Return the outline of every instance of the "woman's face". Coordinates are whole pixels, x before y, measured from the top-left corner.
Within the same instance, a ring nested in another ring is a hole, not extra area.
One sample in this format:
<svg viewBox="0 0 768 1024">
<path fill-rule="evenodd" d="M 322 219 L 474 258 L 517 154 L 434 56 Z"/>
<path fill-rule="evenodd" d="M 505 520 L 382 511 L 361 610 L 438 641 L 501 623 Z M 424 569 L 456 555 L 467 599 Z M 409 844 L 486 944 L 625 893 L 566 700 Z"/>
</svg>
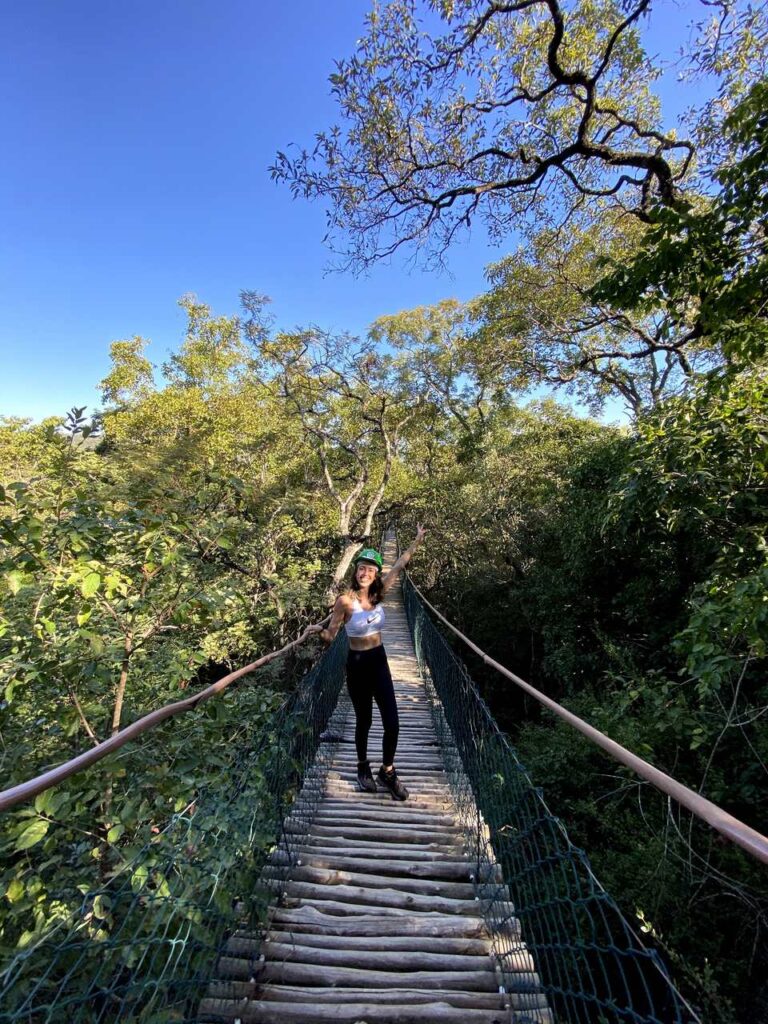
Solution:
<svg viewBox="0 0 768 1024">
<path fill-rule="evenodd" d="M 362 561 L 357 564 L 355 577 L 357 582 L 360 586 L 367 587 L 375 580 L 377 573 L 377 567 L 369 562 Z"/>
</svg>

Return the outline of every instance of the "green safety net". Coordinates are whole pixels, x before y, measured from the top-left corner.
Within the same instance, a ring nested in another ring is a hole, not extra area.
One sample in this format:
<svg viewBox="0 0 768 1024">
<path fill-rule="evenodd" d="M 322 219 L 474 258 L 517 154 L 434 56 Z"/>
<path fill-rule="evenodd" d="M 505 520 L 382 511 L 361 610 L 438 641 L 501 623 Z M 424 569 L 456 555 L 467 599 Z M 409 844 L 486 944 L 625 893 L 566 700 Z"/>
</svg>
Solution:
<svg viewBox="0 0 768 1024">
<path fill-rule="evenodd" d="M 528 980 L 531 986 L 545 993 L 555 1021 L 576 1024 L 691 1024 L 699 1019 L 676 990 L 657 952 L 644 946 L 592 872 L 586 854 L 571 843 L 561 822 L 553 815 L 485 704 L 462 662 L 430 618 L 408 579 L 403 581 L 403 597 L 420 667 L 425 679 L 438 737 L 459 815 L 468 832 L 476 860 L 475 871 L 481 904 L 495 940 L 496 952 L 510 987 L 520 988 L 521 963 L 536 968 Z M 493 863 L 501 865 L 502 882 Z"/>
<path fill-rule="evenodd" d="M 330 764 L 335 746 L 325 738 L 339 732 L 333 716 L 343 681 L 346 644 L 343 632 L 274 713 L 239 734 L 239 748 L 219 784 L 195 795 L 194 804 L 173 818 L 101 886 L 57 893 L 51 903 L 67 910 L 55 924 L 22 951 L 9 954 L 0 972 L 0 1023 L 5 1024 L 105 1024 L 119 1021 L 146 1024 L 196 1021 L 196 1006 L 205 995 L 228 936 L 237 929 L 259 938 L 264 932 L 270 892 L 261 881 L 262 870 L 272 848 L 289 851 L 302 840 L 294 825 L 291 834 L 282 835 L 282 824 L 310 764 L 317 774 Z M 248 687 L 231 695 L 248 709 Z M 309 820 L 312 811 L 304 802 L 303 815 Z M 283 869 L 272 867 L 272 878 Z"/>
</svg>

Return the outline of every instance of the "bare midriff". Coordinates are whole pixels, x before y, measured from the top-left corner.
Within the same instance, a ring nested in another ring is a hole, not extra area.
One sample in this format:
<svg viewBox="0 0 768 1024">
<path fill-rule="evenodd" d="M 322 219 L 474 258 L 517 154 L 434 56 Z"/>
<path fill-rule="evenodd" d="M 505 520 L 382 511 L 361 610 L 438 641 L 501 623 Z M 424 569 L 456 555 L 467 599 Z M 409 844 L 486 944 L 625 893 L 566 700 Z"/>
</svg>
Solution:
<svg viewBox="0 0 768 1024">
<path fill-rule="evenodd" d="M 380 631 L 365 637 L 349 637 L 348 640 L 350 649 L 358 651 L 366 650 L 374 648 L 382 644 L 382 637 Z"/>
</svg>

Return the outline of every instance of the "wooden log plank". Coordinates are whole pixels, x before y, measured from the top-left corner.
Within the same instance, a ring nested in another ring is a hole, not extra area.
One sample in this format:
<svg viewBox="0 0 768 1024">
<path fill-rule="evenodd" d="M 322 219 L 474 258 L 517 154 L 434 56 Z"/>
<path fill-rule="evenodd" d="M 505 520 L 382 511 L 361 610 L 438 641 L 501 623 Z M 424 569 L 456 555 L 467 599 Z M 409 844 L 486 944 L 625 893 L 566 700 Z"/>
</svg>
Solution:
<svg viewBox="0 0 768 1024">
<path fill-rule="evenodd" d="M 385 907 L 408 910 L 462 914 L 466 913 L 477 914 L 483 903 L 477 900 L 457 899 L 432 895 L 424 896 L 391 888 L 370 888 L 344 884 L 325 886 L 307 882 L 288 880 L 283 887 L 286 896 L 325 903 L 329 899 L 372 907 Z"/>
<path fill-rule="evenodd" d="M 354 845 L 350 841 L 342 840 L 335 841 L 326 837 L 308 838 L 307 842 L 302 842 L 291 848 L 290 852 L 301 858 L 305 853 L 326 856 L 338 856 L 371 858 L 389 860 L 422 861 L 426 862 L 437 861 L 463 861 L 464 847 L 457 845 L 435 844 L 375 844 L 362 842 Z"/>
<path fill-rule="evenodd" d="M 438 788 L 442 788 L 447 793 L 448 789 L 445 770 L 431 772 L 429 771 L 417 771 L 409 773 L 410 779 Z M 352 767 L 348 769 L 332 769 L 327 772 L 327 779 L 333 781 L 356 781 L 357 774 L 356 767 Z"/>
<path fill-rule="evenodd" d="M 335 946 L 304 942 L 301 935 L 290 933 L 290 941 L 278 942 L 271 931 L 267 940 L 260 943 L 256 940 L 233 936 L 227 943 L 225 956 L 253 965 L 254 958 L 261 957 L 273 962 L 295 962 L 299 963 L 398 971 L 429 970 L 437 971 L 470 970 L 495 970 L 494 962 L 489 954 L 490 943 L 479 943 L 478 951 L 469 953 L 446 952 L 435 948 L 425 949 L 416 946 L 415 937 L 410 940 L 411 949 L 388 948 L 392 941 L 377 939 L 387 948 L 366 948 L 360 940 L 355 946 Z M 511 987 L 520 990 L 540 989 L 540 983 L 531 954 L 526 950 L 520 950 L 514 959 L 505 958 L 504 969 Z M 427 941 L 422 937 L 418 937 L 419 941 Z"/>
<path fill-rule="evenodd" d="M 318 867 L 303 864 L 290 868 L 290 880 L 296 882 L 306 882 L 326 886 L 337 886 L 341 885 L 356 886 L 367 889 L 376 888 L 388 889 L 396 885 L 400 892 L 416 893 L 421 896 L 432 896 L 473 901 L 475 895 L 474 886 L 469 882 L 465 883 L 421 877 L 406 877 L 368 873 L 360 870 L 352 871 Z M 277 871 L 276 877 L 284 877 L 277 869 L 265 868 L 264 877 L 269 879 L 271 871 Z"/>
<path fill-rule="evenodd" d="M 408 743 L 398 742 L 396 753 L 396 763 L 401 766 L 407 763 L 428 766 L 433 770 L 445 771 L 445 765 L 438 753 L 439 749 L 438 745 L 427 745 L 427 728 L 425 727 L 423 734 L 414 738 Z M 335 766 L 350 766 L 355 767 L 357 762 L 357 753 L 353 746 L 345 747 L 337 749 L 334 761 Z M 375 747 L 369 754 L 369 759 L 375 763 L 377 759 Z M 430 727 L 429 733 L 434 736 Z"/>
<path fill-rule="evenodd" d="M 343 810 L 351 807 L 363 810 L 377 810 L 390 809 L 392 802 L 389 793 L 381 791 L 375 794 L 364 794 L 356 789 L 352 791 L 336 791 L 328 790 L 314 796 L 299 796 L 291 806 L 319 807 Z M 409 808 L 434 812 L 456 814 L 455 804 L 451 801 L 416 794 L 409 796 L 407 803 Z"/>
<path fill-rule="evenodd" d="M 397 751 L 398 755 L 403 751 L 434 755 L 441 745 L 435 731 L 434 721 L 430 715 L 426 720 L 423 713 L 411 709 L 408 715 L 401 715 L 400 728 Z M 336 756 L 356 756 L 356 745 L 354 739 L 354 727 L 348 734 L 348 741 L 339 743 L 335 750 Z M 369 735 L 368 751 L 373 756 L 381 750 L 380 742 L 383 738 L 383 732 L 379 726 L 378 735 L 374 734 L 373 727 Z M 418 715 L 418 721 L 411 721 L 412 715 Z"/>
<path fill-rule="evenodd" d="M 294 909 L 278 907 L 271 913 L 269 921 L 271 927 L 289 930 L 307 930 L 315 933 L 332 935 L 381 936 L 485 937 L 487 933 L 484 921 L 480 916 L 460 916 L 429 913 L 416 915 L 405 912 L 381 915 L 370 909 L 368 913 L 340 916 L 323 911 L 313 906 L 305 905 Z"/>
<path fill-rule="evenodd" d="M 385 804 L 392 799 L 386 791 L 379 789 L 376 794 L 363 795 L 357 784 L 356 778 L 351 778 L 343 782 L 334 780 L 324 784 L 310 784 L 302 790 L 303 798 L 308 802 L 314 800 L 316 795 L 319 800 L 325 797 L 336 799 L 365 801 L 370 800 Z M 455 809 L 455 803 L 449 789 L 445 787 L 438 788 L 420 784 L 415 789 L 411 779 L 409 801 L 427 802 L 432 805 L 444 804 L 448 808 Z"/>
<path fill-rule="evenodd" d="M 443 762 L 438 763 L 432 758 L 423 758 L 415 756 L 401 756 L 399 749 L 395 759 L 395 763 L 399 773 L 422 774 L 434 774 L 445 775 L 445 766 Z M 357 758 L 334 758 L 334 770 L 344 773 L 348 772 L 356 774 L 357 768 Z M 377 768 L 376 759 L 371 759 L 374 772 Z"/>
<path fill-rule="evenodd" d="M 400 780 L 405 784 L 413 798 L 417 800 L 433 802 L 442 801 L 454 809 L 453 796 L 448 786 L 417 779 L 403 773 L 399 773 Z M 357 782 L 356 773 L 345 780 L 326 784 L 318 793 L 318 797 L 334 796 L 349 800 L 353 798 L 358 799 L 364 799 Z M 370 796 L 387 806 L 387 801 L 392 799 L 388 791 L 379 786 L 376 793 Z M 310 790 L 308 796 L 313 795 Z"/>
<path fill-rule="evenodd" d="M 371 817 L 364 817 L 356 815 L 353 810 L 346 812 L 330 812 L 326 814 L 318 813 L 311 818 L 318 826 L 330 828 L 354 826 L 364 833 L 369 829 L 396 828 L 406 833 L 427 831 L 437 834 L 464 835 L 464 830 L 460 825 L 436 823 L 426 818 L 418 820 L 397 808 L 388 815 L 382 812 L 377 812 Z M 301 820 L 292 818 L 287 820 Z"/>
<path fill-rule="evenodd" d="M 438 857 L 420 852 L 418 857 L 393 858 L 384 851 L 376 855 L 365 856 L 366 851 L 345 851 L 340 848 L 303 847 L 296 850 L 292 864 L 353 871 L 358 870 L 368 873 L 398 875 L 402 873 L 411 877 L 434 878 L 475 883 L 475 871 L 479 870 L 478 884 L 485 886 L 500 886 L 504 885 L 499 864 L 481 865 L 479 869 L 476 864 L 468 859 L 448 856 Z"/>
<path fill-rule="evenodd" d="M 432 712 L 428 704 L 420 702 L 414 702 L 411 695 L 404 695 L 404 704 L 408 704 L 407 713 L 400 714 L 401 734 L 414 733 L 425 730 L 429 731 L 430 739 L 435 740 L 435 720 Z M 350 706 L 350 722 L 345 723 L 344 727 L 339 729 L 339 733 L 349 738 L 349 747 L 354 750 L 354 721 Z M 369 738 L 369 748 L 372 741 L 381 740 L 383 733 L 380 718 L 375 714 Z M 396 698 L 398 694 L 397 687 L 395 687 Z"/>
<path fill-rule="evenodd" d="M 440 746 L 435 733 L 432 721 L 410 729 L 407 733 L 402 725 L 397 747 L 397 757 L 401 759 L 406 755 L 432 759 L 438 767 L 443 768 L 443 763 L 437 756 Z M 342 759 L 351 759 L 356 758 L 356 748 L 354 742 L 340 744 L 335 751 L 336 757 Z M 380 748 L 376 740 L 369 735 L 369 755 L 374 759 Z"/>
<path fill-rule="evenodd" d="M 427 758 L 413 754 L 403 756 L 399 748 L 394 761 L 399 771 L 416 773 L 433 776 L 440 776 L 439 781 L 447 782 L 447 774 L 446 765 L 441 752 L 439 765 L 435 763 L 434 756 Z M 344 776 L 356 775 L 357 769 L 357 759 L 356 754 L 342 759 L 338 757 L 334 758 L 332 764 L 323 764 L 316 775 L 308 772 L 305 776 L 306 780 L 320 779 L 328 773 L 334 778 Z M 374 774 L 382 762 L 380 758 L 369 753 L 369 761 Z"/>
<path fill-rule="evenodd" d="M 489 938 L 414 936 L 401 936 L 313 935 L 290 931 L 269 930 L 267 941 L 286 943 L 298 942 L 302 945 L 315 946 L 332 949 L 397 951 L 416 951 L 445 953 L 469 956 L 490 955 L 491 943 Z M 242 938 L 234 935 L 227 943 L 227 952 L 231 954 L 247 952 L 251 953 L 262 946 L 258 938 Z M 234 942 L 242 943 L 242 946 L 233 946 Z"/>
<path fill-rule="evenodd" d="M 433 774 L 398 771 L 399 777 L 416 796 L 441 798 L 449 801 L 452 797 L 452 793 L 446 777 Z M 350 794 L 360 792 L 357 780 L 357 773 L 356 769 L 325 781 L 323 792 L 327 792 L 330 785 L 343 785 L 347 787 Z M 376 791 L 383 796 L 388 795 L 384 789 L 380 788 Z"/>
<path fill-rule="evenodd" d="M 328 967 L 348 967 L 376 971 L 388 971 L 409 973 L 415 971 L 455 972 L 460 971 L 483 971 L 494 974 L 493 962 L 486 952 L 479 954 L 456 954 L 414 950 L 408 951 L 390 950 L 341 949 L 304 945 L 297 942 L 282 943 L 269 940 L 264 943 L 261 951 L 267 962 L 282 963 L 290 962 Z"/>
<path fill-rule="evenodd" d="M 355 766 L 345 773 L 316 779 L 305 779 L 299 792 L 305 796 L 313 796 L 317 793 L 324 794 L 342 790 L 346 795 L 361 798 L 367 796 L 359 788 L 357 778 L 357 770 Z M 410 780 L 413 785 L 418 787 L 417 795 L 423 798 L 442 799 L 450 803 L 452 795 L 447 777 L 429 776 L 425 773 L 411 773 L 398 769 L 398 773 L 401 778 Z M 379 786 L 375 795 L 386 796 L 388 792 Z M 375 779 L 378 770 L 374 764 L 371 769 Z"/>
<path fill-rule="evenodd" d="M 385 916 L 406 916 L 412 912 L 411 910 L 389 907 L 381 905 L 369 906 L 360 903 L 346 902 L 340 899 L 334 899 L 330 898 L 317 901 L 318 907 L 322 907 L 324 913 L 342 916 L 354 915 Z M 309 905 L 306 899 L 298 896 L 284 896 L 282 900 L 284 906 L 289 909 L 297 909 L 303 906 Z M 338 890 L 333 894 L 338 896 Z"/>
<path fill-rule="evenodd" d="M 472 873 L 473 865 L 467 861 L 429 858 L 405 860 L 393 860 L 384 856 L 379 858 L 352 857 L 339 853 L 321 854 L 306 851 L 298 854 L 298 865 L 340 871 L 363 872 L 367 874 L 396 875 L 403 874 L 413 878 L 433 879 L 470 882 Z"/>
<path fill-rule="evenodd" d="M 285 986 L 281 985 L 259 985 L 255 982 L 230 980 L 213 982 L 208 997 L 226 1000 L 245 1000 L 258 998 L 263 1001 L 309 1002 L 338 1004 L 362 1001 L 379 1004 L 398 1003 L 414 1004 L 443 1001 L 455 1006 L 496 1009 L 503 1007 L 505 996 L 495 992 L 491 993 L 448 991 L 429 989 L 373 989 Z M 542 997 L 513 995 L 511 1001 L 533 1000 Z"/>
<path fill-rule="evenodd" d="M 317 906 L 295 898 L 284 898 L 282 905 L 274 914 L 286 913 L 294 911 L 317 910 L 325 920 L 336 920 L 340 922 L 347 922 L 365 918 L 385 917 L 392 921 L 400 921 L 411 916 L 412 912 L 396 908 L 369 906 L 332 900 L 324 900 Z M 520 936 L 520 921 L 514 917 L 510 917 L 499 928 L 517 940 Z M 441 913 L 427 912 L 421 912 L 417 915 L 427 920 L 444 917 Z M 475 921 L 474 917 L 469 914 L 454 917 L 458 921 L 469 919 Z M 402 934 L 395 926 L 393 930 L 381 931 L 381 934 Z M 442 925 L 440 930 L 434 934 L 454 934 Z M 478 934 L 487 934 L 484 919 L 480 918 L 482 929 Z M 348 926 L 344 924 L 340 931 L 328 933 L 337 934 L 345 934 Z M 271 918 L 279 923 L 281 918 Z M 296 924 L 295 929 L 300 929 Z"/>
<path fill-rule="evenodd" d="M 409 799 L 402 804 L 397 801 L 397 806 L 408 813 L 423 809 L 457 816 L 459 809 L 450 792 L 442 788 L 438 789 L 416 782 L 401 773 L 400 778 L 409 788 Z M 362 793 L 355 779 L 343 784 L 329 784 L 317 793 L 317 800 L 342 801 L 349 807 L 359 807 L 364 810 L 373 805 L 373 809 L 391 808 L 393 803 L 390 793 L 379 785 L 375 793 Z M 306 803 L 313 803 L 316 795 L 312 791 L 301 798 Z"/>
<path fill-rule="evenodd" d="M 402 722 L 396 751 L 399 759 L 402 755 L 415 754 L 427 754 L 433 757 L 442 750 L 441 742 L 436 738 L 432 724 L 425 724 L 416 729 L 405 731 Z M 356 751 L 354 739 L 352 735 L 347 739 L 341 739 L 336 748 L 336 756 L 347 756 L 356 757 Z M 381 744 L 382 735 L 377 739 L 369 734 L 369 755 L 371 760 L 376 760 L 376 755 L 381 752 Z"/>
<path fill-rule="evenodd" d="M 378 821 L 357 821 L 353 818 L 327 819 L 314 823 L 312 833 L 321 836 L 337 836 L 366 839 L 366 838 L 403 843 L 424 841 L 432 843 L 450 844 L 459 841 L 465 833 L 459 826 L 432 825 L 427 823 L 419 824 L 406 822 L 400 823 L 397 819 L 397 809 L 388 819 L 385 815 Z"/>
<path fill-rule="evenodd" d="M 333 857 L 333 851 L 319 856 L 308 853 L 299 856 L 299 866 L 323 867 L 332 870 L 358 871 L 368 874 L 399 876 L 402 870 L 407 877 L 455 882 L 472 885 L 472 896 L 486 897 L 497 892 L 506 896 L 505 907 L 512 902 L 499 874 L 490 874 L 488 867 L 482 867 L 479 882 L 475 877 L 476 865 L 468 860 L 430 858 L 411 860 L 353 856 Z M 492 867 L 498 872 L 498 864 Z"/>
<path fill-rule="evenodd" d="M 424 841 L 399 843 L 390 839 L 385 843 L 378 837 L 369 837 L 365 839 L 356 839 L 349 836 L 341 836 L 333 830 L 326 830 L 332 833 L 327 835 L 310 836 L 297 842 L 295 849 L 305 845 L 321 845 L 327 848 L 338 848 L 350 850 L 386 851 L 387 855 L 408 854 L 422 852 L 454 858 L 461 855 L 465 848 L 460 836 L 449 842 L 431 842 L 428 837 Z"/>
<path fill-rule="evenodd" d="M 403 803 L 410 808 L 404 811 L 402 803 L 393 801 L 388 794 L 383 794 L 379 797 L 373 797 L 366 800 L 345 801 L 341 800 L 335 805 L 326 808 L 314 801 L 304 801 L 291 805 L 287 810 L 288 819 L 295 818 L 303 821 L 316 816 L 319 820 L 334 818 L 341 818 L 367 821 L 373 824 L 384 824 L 419 824 L 418 820 L 411 821 L 408 819 L 421 819 L 424 825 L 431 825 L 433 821 L 439 827 L 452 827 L 458 831 L 464 831 L 459 815 L 453 809 L 437 807 L 430 803 L 424 803 L 411 805 L 410 799 Z M 366 815 L 358 819 L 358 812 Z M 443 823 L 440 818 L 448 819 Z"/>
<path fill-rule="evenodd" d="M 442 746 L 436 735 L 433 720 L 416 722 L 411 726 L 406 726 L 405 722 L 410 719 L 410 715 L 400 715 L 401 722 L 397 749 L 398 755 L 402 750 L 433 753 Z M 369 733 L 368 746 L 369 757 L 376 758 L 382 751 L 384 734 L 380 729 L 376 734 L 373 730 Z M 354 739 L 354 732 L 343 735 L 342 741 L 336 748 L 335 753 L 342 756 L 350 754 L 356 755 L 356 747 Z"/>
<path fill-rule="evenodd" d="M 332 820 L 341 820 L 368 821 L 380 823 L 391 819 L 393 813 L 392 802 L 382 802 L 382 806 L 370 809 L 356 806 L 351 802 L 343 807 L 331 807 L 322 802 L 315 812 L 317 821 Z M 454 816 L 437 811 L 410 807 L 407 801 L 404 808 L 397 807 L 397 825 L 410 824 L 421 824 L 442 826 L 454 829 L 458 828 Z"/>
<path fill-rule="evenodd" d="M 375 827 L 359 829 L 355 826 L 340 825 L 338 826 L 314 825 L 311 835 L 332 838 L 341 838 L 358 841 L 392 842 L 402 844 L 412 842 L 453 846 L 458 844 L 458 838 L 461 833 L 459 829 L 442 831 L 401 828 Z M 299 822 L 288 820 L 285 830 L 288 834 L 303 835 L 305 831 Z"/>
<path fill-rule="evenodd" d="M 377 890 L 394 888 L 404 893 L 411 893 L 424 897 L 432 896 L 463 900 L 474 900 L 476 893 L 473 883 L 431 878 L 406 877 L 395 874 L 385 875 L 370 874 L 364 871 L 339 871 L 333 868 L 316 868 L 309 865 L 286 865 L 266 868 L 261 876 L 264 883 L 272 892 L 276 888 L 284 890 L 288 882 L 300 882 L 314 884 L 335 890 L 339 885 L 356 886 L 364 889 Z M 333 897 L 333 891 L 328 894 Z"/>
<path fill-rule="evenodd" d="M 394 808 L 391 803 L 381 808 L 370 811 L 356 811 L 355 808 L 308 811 L 303 814 L 292 814 L 288 820 L 305 820 L 309 818 L 320 826 L 329 827 L 356 825 L 364 830 L 368 828 L 396 828 L 408 831 L 433 831 L 444 834 L 463 835 L 467 831 L 452 817 L 444 817 L 416 811 L 412 812 L 402 811 L 402 804 L 397 804 Z"/>
<path fill-rule="evenodd" d="M 324 1024 L 329 1021 L 345 1024 L 364 1024 L 369 1020 L 381 1024 L 509 1024 L 508 1011 L 465 1007 L 455 1007 L 444 1001 L 400 1006 L 371 1003 L 343 1003 L 336 1006 L 322 1004 L 269 1001 L 263 1002 L 250 1002 L 241 1007 L 220 1001 L 205 999 L 202 1004 L 200 1012 L 205 1021 L 239 1020 L 243 1024 Z"/>
<path fill-rule="evenodd" d="M 379 787 L 376 793 L 363 792 L 358 787 L 355 780 L 354 786 L 338 783 L 331 781 L 315 788 L 301 789 L 296 796 L 296 800 L 303 800 L 308 803 L 319 799 L 328 804 L 341 803 L 346 806 L 365 806 L 367 801 L 376 806 L 386 805 L 390 794 Z M 456 804 L 451 796 L 441 796 L 425 793 L 415 793 L 408 803 L 417 806 L 423 805 L 441 811 L 446 807 L 454 809 Z"/>
<path fill-rule="evenodd" d="M 267 962 L 255 964 L 248 960 L 223 956 L 219 959 L 217 975 L 247 980 L 251 977 L 262 983 L 313 984 L 320 980 L 321 973 L 323 985 L 387 988 L 397 989 L 405 986 L 411 988 L 441 988 L 474 991 L 498 991 L 497 978 L 494 970 L 446 971 L 377 971 L 344 966 L 325 967 L 320 973 L 316 965 L 290 962 Z"/>
</svg>

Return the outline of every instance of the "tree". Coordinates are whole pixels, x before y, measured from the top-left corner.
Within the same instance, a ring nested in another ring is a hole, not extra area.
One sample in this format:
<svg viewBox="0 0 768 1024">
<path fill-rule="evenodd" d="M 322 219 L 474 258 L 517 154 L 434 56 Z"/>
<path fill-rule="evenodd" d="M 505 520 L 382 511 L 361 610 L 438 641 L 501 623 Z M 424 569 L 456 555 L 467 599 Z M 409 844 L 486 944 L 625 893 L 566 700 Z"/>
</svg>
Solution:
<svg viewBox="0 0 768 1024">
<path fill-rule="evenodd" d="M 268 372 L 260 373 L 258 345 L 268 337 L 268 321 L 264 314 L 265 298 L 254 293 L 243 293 L 244 314 L 219 315 L 191 295 L 180 300 L 188 318 L 183 342 L 163 368 L 164 384 L 137 391 L 105 412 L 106 442 L 111 465 L 126 479 L 130 493 L 138 500 L 163 480 L 168 490 L 194 500 L 203 479 L 217 479 L 230 490 L 228 547 L 210 547 L 202 535 L 194 543 L 199 556 L 216 562 L 220 570 L 234 571 L 257 619 L 269 621 L 269 635 L 282 640 L 313 601 L 312 585 L 320 570 L 318 552 L 331 546 L 323 535 L 326 526 L 314 494 L 317 470 L 313 451 L 304 447 L 301 423 L 280 398 L 278 384 Z M 207 649 L 222 660 L 251 655 L 256 634 L 252 622 L 249 629 L 240 621 L 224 622 Z M 105 388 L 123 372 L 125 349 L 112 347 L 116 367 L 101 385 Z"/>
<path fill-rule="evenodd" d="M 681 203 L 674 209 L 657 206 L 650 213 L 650 227 L 631 259 L 612 262 L 610 270 L 592 289 L 592 299 L 617 305 L 641 313 L 662 307 L 667 311 L 666 332 L 721 348 L 726 359 L 738 367 L 768 352 L 768 321 L 764 298 L 768 285 L 768 81 L 756 84 L 725 121 L 731 157 L 714 175 L 721 190 L 707 203 Z"/>
<path fill-rule="evenodd" d="M 49 436 L 60 424 L 60 418 L 52 417 L 34 425 L 30 419 L 18 417 L 0 417 L 0 483 L 25 480 L 35 474 L 48 468 L 50 452 Z"/>
<path fill-rule="evenodd" d="M 240 316 L 214 316 L 210 307 L 190 294 L 182 297 L 178 302 L 187 315 L 187 324 L 184 341 L 179 351 L 173 354 L 163 368 L 164 376 L 173 383 L 186 387 L 198 387 L 207 396 L 218 388 L 225 387 L 248 371 L 251 352 Z"/>
<path fill-rule="evenodd" d="M 695 588 L 688 596 L 689 619 L 676 639 L 676 651 L 686 659 L 686 669 L 695 681 L 698 699 L 703 702 L 730 685 L 733 706 L 722 731 L 757 720 L 768 706 L 768 694 L 764 682 L 764 666 L 768 650 L 768 612 L 765 599 L 768 568 L 765 537 L 768 508 L 766 500 L 768 477 L 768 371 L 764 364 L 736 373 L 699 380 L 690 395 L 670 401 L 641 423 L 635 443 L 636 462 L 619 479 L 611 500 L 610 524 L 625 531 L 634 531 L 653 518 L 664 532 L 686 546 L 686 561 L 699 570 Z M 712 741 L 723 723 L 714 718 Z M 741 701 L 745 706 L 738 715 L 736 710 Z"/>
<path fill-rule="evenodd" d="M 611 736 L 758 828 L 759 793 L 765 788 L 768 734 L 762 725 L 768 705 L 764 668 L 768 641 L 766 603 L 766 372 L 752 368 L 737 377 L 699 378 L 690 394 L 667 400 L 639 420 L 632 434 L 576 418 L 551 403 L 523 410 L 491 412 L 482 442 L 460 462 L 443 448 L 432 475 L 417 471 L 410 502 L 431 525 L 431 542 L 414 566 L 417 581 L 443 613 L 486 651 Z M 612 770 L 605 758 L 476 661 L 469 661 L 474 680 L 577 844 L 585 844 L 597 874 L 617 896 L 629 921 L 642 909 L 641 927 L 664 937 L 678 983 L 683 982 L 705 1020 L 760 1020 L 765 977 L 764 932 L 768 904 L 760 866 L 620 771 Z M 718 922 L 718 928 L 701 928 L 705 914 Z"/>
<path fill-rule="evenodd" d="M 415 416 L 423 399 L 419 382 L 407 366 L 377 352 L 372 344 L 345 336 L 339 338 L 315 329 L 292 334 L 279 334 L 261 345 L 261 357 L 272 364 L 286 408 L 300 420 L 305 438 L 318 459 L 326 492 L 337 509 L 335 533 L 342 546 L 327 597 L 333 597 L 356 553 L 371 536 L 375 516 L 389 485 L 402 433 Z"/>
<path fill-rule="evenodd" d="M 606 197 L 644 217 L 652 201 L 674 204 L 691 162 L 692 144 L 661 130 L 659 106 L 648 87 L 658 73 L 639 45 L 638 24 L 651 8 L 649 0 L 632 3 L 546 0 L 426 0 L 392 0 L 368 15 L 368 30 L 352 59 L 340 61 L 331 80 L 344 124 L 318 134 L 313 151 L 278 155 L 272 176 L 289 184 L 295 195 L 327 200 L 330 235 L 349 234 L 347 258 L 357 268 L 390 254 L 406 242 L 429 246 L 439 258 L 460 230 L 482 212 L 492 237 L 500 240 L 523 221 L 554 214 L 564 220 L 588 209 L 595 197 Z"/>
<path fill-rule="evenodd" d="M 729 160 L 731 141 L 723 130 L 724 122 L 745 97 L 753 86 L 768 76 L 768 13 L 764 6 L 738 0 L 710 0 L 702 5 L 708 15 L 695 25 L 695 33 L 681 77 L 685 82 L 704 85 L 700 95 L 683 118 L 689 126 L 696 146 L 695 177 L 705 182 L 710 181 L 714 172 Z M 717 88 L 714 93 L 706 86 L 717 81 Z"/>
<path fill-rule="evenodd" d="M 607 210 L 594 224 L 564 232 L 549 229 L 538 232 L 526 247 L 487 268 L 492 288 L 474 302 L 475 329 L 472 343 L 478 360 L 496 365 L 499 379 L 513 385 L 550 385 L 574 395 L 596 414 L 609 397 L 620 398 L 634 417 L 684 388 L 692 374 L 716 366 L 722 359 L 717 346 L 706 346 L 667 308 L 664 294 L 657 295 L 657 302 L 633 311 L 623 310 L 616 295 L 613 302 L 596 298 L 593 290 L 604 274 L 608 257 L 617 266 L 633 259 L 643 242 L 645 227 Z"/>
<path fill-rule="evenodd" d="M 385 344 L 399 353 L 422 379 L 426 397 L 450 415 L 459 426 L 466 439 L 472 438 L 484 426 L 486 414 L 486 400 L 492 394 L 498 397 L 500 376 L 487 360 L 478 360 L 471 344 L 473 324 L 473 306 L 453 299 L 446 299 L 432 306 L 421 307 L 378 318 L 369 329 L 369 338 L 377 347 Z"/>
<path fill-rule="evenodd" d="M 385 343 L 412 360 L 423 377 L 429 393 L 460 424 L 466 440 L 483 430 L 487 409 L 544 384 L 574 395 L 593 412 L 600 412 L 608 398 L 620 398 L 634 417 L 684 388 L 693 373 L 717 366 L 722 359 L 717 346 L 707 348 L 678 326 L 662 305 L 635 313 L 623 311 L 614 304 L 593 298 L 592 290 L 603 276 L 608 252 L 617 265 L 635 256 L 645 231 L 638 223 L 606 213 L 598 222 L 582 229 L 540 231 L 522 248 L 487 269 L 492 289 L 464 304 L 452 299 L 378 318 L 368 336 L 377 344 Z"/>
<path fill-rule="evenodd" d="M 146 397 L 154 389 L 153 370 L 152 363 L 142 354 L 149 341 L 139 336 L 135 336 L 131 339 L 115 341 L 110 345 L 110 355 L 112 362 L 112 370 L 101 382 L 102 400 L 109 405 L 120 406 Z"/>
</svg>

